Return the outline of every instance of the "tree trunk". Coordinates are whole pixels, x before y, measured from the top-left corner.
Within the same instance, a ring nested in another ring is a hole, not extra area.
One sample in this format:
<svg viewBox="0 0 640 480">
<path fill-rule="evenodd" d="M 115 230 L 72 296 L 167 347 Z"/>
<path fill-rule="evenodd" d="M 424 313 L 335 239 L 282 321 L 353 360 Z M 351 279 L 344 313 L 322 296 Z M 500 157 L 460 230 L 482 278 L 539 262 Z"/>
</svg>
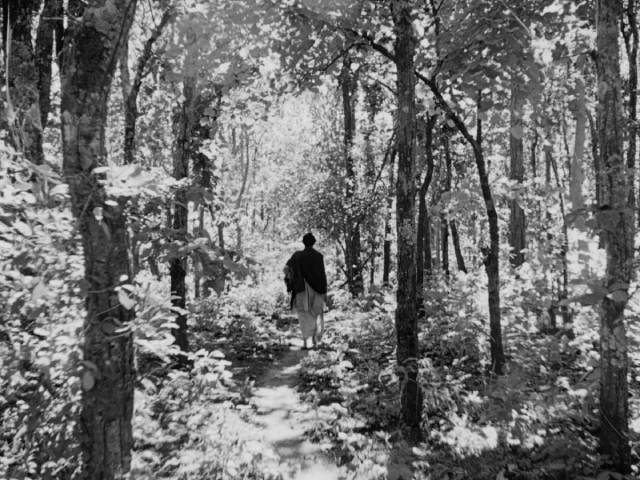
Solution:
<svg viewBox="0 0 640 480">
<path fill-rule="evenodd" d="M 449 258 L 449 222 L 446 214 L 441 214 L 441 241 L 442 263 L 442 270 L 446 277 L 448 277 L 450 273 Z M 444 185 L 441 193 L 447 193 L 451 191 L 452 181 L 452 160 L 449 143 L 448 133 L 445 133 L 443 142 L 445 155 L 445 166 Z"/>
<path fill-rule="evenodd" d="M 482 148 L 482 125 L 478 111 L 476 127 L 476 138 L 472 136 L 462 120 L 443 97 L 437 86 L 435 80 L 419 75 L 420 79 L 429 87 L 439 104 L 454 123 L 456 127 L 473 149 L 475 162 L 478 172 L 482 194 L 488 218 L 490 243 L 488 248 L 483 249 L 485 267 L 488 279 L 488 297 L 490 324 L 490 333 L 491 367 L 493 372 L 499 375 L 503 373 L 504 361 L 505 363 L 502 341 L 500 303 L 499 265 L 499 232 L 498 217 L 490 186 L 486 165 Z M 480 98 L 478 98 L 478 110 L 480 109 Z"/>
<path fill-rule="evenodd" d="M 523 107 L 522 94 L 519 90 L 515 79 L 512 80 L 510 111 L 510 179 L 517 183 L 520 187 L 524 179 L 524 158 L 523 135 L 524 130 L 522 117 L 523 113 Z M 525 236 L 526 222 L 524 211 L 516 199 L 510 200 L 510 217 L 509 244 L 511 248 L 510 262 L 515 269 L 524 263 L 525 259 L 523 250 L 526 248 L 526 240 Z"/>
<path fill-rule="evenodd" d="M 638 131 L 637 120 L 638 71 L 637 70 L 639 38 L 637 22 L 637 0 L 628 0 L 625 15 L 623 19 L 626 17 L 626 28 L 623 28 L 623 35 L 626 49 L 629 68 L 628 93 L 629 100 L 628 107 L 628 137 L 627 166 L 632 172 L 635 168 L 637 147 L 637 135 Z M 635 205 L 635 184 L 630 184 L 630 203 Z"/>
<path fill-rule="evenodd" d="M 427 171 L 419 190 L 419 204 L 418 211 L 416 253 L 416 277 L 417 299 L 419 312 L 424 312 L 423 306 L 424 292 L 424 276 L 427 263 L 429 274 L 431 273 L 431 269 L 429 223 L 429 219 L 426 198 L 427 194 L 433 175 L 434 166 L 433 149 L 433 131 L 436 121 L 436 116 L 429 116 L 426 123 L 425 130 L 425 154 Z M 425 248 L 429 242 L 429 249 Z"/>
<path fill-rule="evenodd" d="M 576 78 L 576 126 L 574 152 L 571 165 L 570 186 L 570 197 L 572 209 L 576 213 L 584 207 L 584 202 L 582 190 L 582 184 L 584 179 L 583 164 L 586 135 L 586 98 L 584 81 L 580 78 Z M 578 218 L 583 218 L 582 213 L 578 213 Z"/>
<path fill-rule="evenodd" d="M 397 154 L 397 150 L 394 148 L 389 166 L 389 178 L 387 200 L 384 233 L 385 236 L 383 246 L 383 285 L 388 286 L 389 284 L 389 279 L 391 263 L 391 247 L 392 241 L 391 237 L 392 233 L 391 226 L 391 219 L 395 185 L 394 175 L 395 167 L 395 158 Z"/>
<path fill-rule="evenodd" d="M 558 300 L 557 305 L 559 305 L 563 320 L 563 324 L 565 328 L 572 322 L 572 315 L 566 301 L 568 297 L 568 287 L 569 283 L 568 276 L 568 252 L 569 248 L 568 225 L 565 205 L 564 194 L 565 189 L 560 180 L 557 163 L 552 156 L 551 149 L 547 148 L 545 151 L 547 157 L 547 161 L 554 174 L 558 191 L 558 197 L 561 215 L 562 227 L 562 242 L 559 254 L 562 267 L 561 272 L 561 277 L 558 281 Z M 553 330 L 557 327 L 554 323 Z"/>
<path fill-rule="evenodd" d="M 539 140 L 538 131 L 534 128 L 533 134 L 533 138 L 531 144 L 530 158 L 531 164 L 531 178 L 535 180 L 537 177 L 537 149 Z"/>
<path fill-rule="evenodd" d="M 102 175 L 93 173 L 94 168 L 106 165 L 105 130 L 108 97 L 115 66 L 111 59 L 118 58 L 118 51 L 127 35 L 135 13 L 136 1 L 113 0 L 110 9 L 101 8 L 94 3 L 86 6 L 82 17 L 71 24 L 65 38 L 61 91 L 63 158 L 64 176 L 68 179 L 73 212 L 78 222 L 78 229 L 82 239 L 87 289 L 86 305 L 87 315 L 84 327 L 83 357 L 85 362 L 82 384 L 81 418 L 79 424 L 82 459 L 80 479 L 110 480 L 123 477 L 130 470 L 134 378 L 132 333 L 128 324 L 134 315 L 120 304 L 116 287 L 131 280 L 127 256 L 125 202 L 120 200 L 115 207 L 107 198 L 101 183 Z"/>
<path fill-rule="evenodd" d="M 198 300 L 201 296 L 201 290 L 200 285 L 202 277 L 202 264 L 200 260 L 196 255 L 192 259 L 193 270 L 194 292 L 194 299 Z M 205 229 L 204 226 L 204 217 L 205 209 L 204 205 L 200 205 L 198 216 L 198 236 L 203 238 Z M 194 167 L 195 170 L 195 164 Z"/>
<path fill-rule="evenodd" d="M 490 321 L 491 354 L 492 371 L 498 375 L 502 375 L 505 360 L 502 342 L 500 302 L 499 263 L 499 235 L 498 216 L 492 196 L 488 176 L 484 164 L 484 157 L 481 146 L 482 135 L 481 122 L 478 114 L 475 157 L 480 178 L 481 188 L 487 212 L 489 226 L 490 246 L 486 252 L 484 261 L 488 279 L 488 297 Z"/>
<path fill-rule="evenodd" d="M 223 222 L 217 223 L 218 248 L 219 246 L 220 250 L 224 252 L 225 248 L 224 233 L 224 226 Z"/>
<path fill-rule="evenodd" d="M 448 247 L 449 243 L 449 223 L 445 215 L 441 213 L 441 219 L 440 224 L 441 232 L 440 236 L 441 244 L 442 266 L 442 271 L 446 278 L 450 275 L 449 259 L 449 251 Z"/>
<path fill-rule="evenodd" d="M 173 124 L 175 141 L 173 155 L 173 177 L 177 180 L 187 178 L 191 148 L 190 143 L 193 124 L 196 96 L 196 81 L 194 77 L 188 77 L 184 79 L 183 92 L 184 101 L 174 114 Z M 177 257 L 170 260 L 170 286 L 173 306 L 183 309 L 186 307 L 186 279 L 187 257 Z M 188 206 L 185 190 L 181 188 L 176 191 L 174 199 L 172 226 L 174 241 L 185 242 L 188 228 Z M 176 317 L 177 328 L 173 329 L 173 333 L 176 343 L 183 352 L 188 352 L 187 320 L 185 315 L 180 313 Z"/>
<path fill-rule="evenodd" d="M 456 260 L 458 270 L 462 272 L 467 273 L 467 269 L 465 264 L 464 259 L 460 245 L 460 241 L 456 223 L 455 219 L 450 221 L 450 226 L 452 238 Z"/>
<path fill-rule="evenodd" d="M 356 81 L 351 70 L 351 59 L 347 53 L 344 58 L 340 79 L 340 85 L 342 93 L 342 100 L 344 124 L 344 148 L 345 170 L 345 201 L 347 212 L 345 230 L 345 263 L 348 288 L 353 297 L 357 297 L 364 292 L 362 273 L 360 223 L 355 212 L 356 206 L 356 187 L 357 181 L 352 150 L 356 127 L 355 108 Z"/>
<path fill-rule="evenodd" d="M 397 361 L 402 373 L 401 412 L 404 423 L 418 436 L 422 414 L 422 395 L 418 379 L 418 338 L 416 300 L 415 238 L 415 158 L 416 122 L 414 60 L 416 45 L 411 17 L 411 2 L 400 0 L 392 0 L 391 7 L 395 32 L 395 60 L 397 72 L 397 124 L 398 177 L 396 191 L 396 221 L 398 252 L 397 257 L 397 306 L 395 320 L 397 339 Z"/>
<path fill-rule="evenodd" d="M 433 223 L 431 225 L 431 231 L 430 238 L 432 238 L 432 244 L 435 249 L 435 254 L 433 258 L 433 265 L 435 269 L 440 269 L 442 264 L 441 253 L 441 237 L 440 218 L 435 218 Z M 437 204 L 437 201 L 433 201 L 432 204 Z"/>
<path fill-rule="evenodd" d="M 60 53 L 60 42 L 62 38 L 63 26 L 63 4 L 62 0 L 45 0 L 37 32 L 35 54 L 35 61 L 38 74 L 38 87 L 40 115 L 41 115 L 40 122 L 43 130 L 46 127 L 50 110 L 50 106 L 51 100 L 50 96 L 52 71 L 52 63 L 54 48 L 54 40 L 56 45 L 55 49 L 58 56 Z"/>
<path fill-rule="evenodd" d="M 28 160 L 40 165 L 44 160 L 42 144 L 42 132 L 39 91 L 38 87 L 39 78 L 32 40 L 32 28 L 33 16 L 39 7 L 40 2 L 36 0 L 3 0 L 3 34 L 6 63 L 6 81 L 8 86 L 6 110 L 3 115 L 8 123 L 9 139 L 15 148 L 23 153 Z M 7 46 L 6 38 L 10 38 L 10 42 Z"/>
<path fill-rule="evenodd" d="M 599 156 L 596 180 L 599 187 L 596 218 L 603 235 L 607 261 L 605 283 L 609 293 L 602 300 L 600 340 L 600 450 L 612 468 L 621 473 L 629 473 L 631 461 L 630 454 L 628 420 L 628 363 L 624 313 L 628 299 L 628 290 L 633 274 L 634 240 L 634 210 L 629 201 L 634 172 L 628 170 L 623 154 L 623 123 L 618 38 L 618 20 L 621 14 L 622 2 L 615 0 L 598 0 L 596 11 L 597 36 L 596 41 L 597 59 L 596 64 L 598 92 L 597 117 Z"/>
<path fill-rule="evenodd" d="M 125 164 L 132 164 L 135 160 L 135 147 L 136 125 L 139 114 L 137 107 L 137 103 L 138 97 L 146 71 L 147 66 L 151 59 L 153 54 L 153 46 L 162 33 L 167 24 L 174 18 L 175 13 L 174 8 L 170 6 L 164 11 L 159 23 L 154 29 L 144 45 L 142 53 L 138 60 L 133 81 L 129 87 L 124 89 L 124 111 L 125 115 L 123 155 Z M 124 58 L 122 68 L 128 71 L 127 58 Z"/>
<path fill-rule="evenodd" d="M 207 193 L 213 197 L 214 178 L 213 173 L 213 162 L 201 149 L 203 140 L 210 140 L 215 137 L 217 130 L 222 98 L 222 90 L 215 85 L 210 95 L 201 95 L 197 103 L 198 118 L 208 117 L 207 121 L 198 121 L 194 129 L 192 141 L 193 155 L 193 172 L 204 192 L 199 208 L 198 233 L 199 238 L 207 236 L 205 230 L 205 210 L 209 210 L 212 222 L 216 222 L 212 203 L 207 197 Z M 194 269 L 194 298 L 200 298 L 201 292 L 200 284 L 201 278 L 201 264 L 198 269 Z M 209 106 L 214 102 L 213 109 Z M 194 259 L 194 264 L 198 261 Z"/>
</svg>

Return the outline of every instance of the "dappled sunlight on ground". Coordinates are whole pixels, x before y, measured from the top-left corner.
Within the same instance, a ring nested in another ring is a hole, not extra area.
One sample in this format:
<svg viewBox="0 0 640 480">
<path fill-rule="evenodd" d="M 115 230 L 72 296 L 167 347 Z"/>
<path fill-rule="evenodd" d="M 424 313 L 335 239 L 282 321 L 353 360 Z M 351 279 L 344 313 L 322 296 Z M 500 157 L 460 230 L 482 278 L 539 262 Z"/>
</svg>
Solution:
<svg viewBox="0 0 640 480">
<path fill-rule="evenodd" d="M 302 402 L 295 388 L 299 381 L 300 361 L 307 353 L 296 347 L 292 349 L 276 362 L 270 370 L 257 382 L 258 386 L 253 393 L 252 403 L 257 411 L 254 421 L 257 428 L 256 434 L 276 452 L 282 462 L 298 465 L 299 470 L 293 478 L 297 480 L 328 480 L 340 478 L 340 470 L 325 454 L 321 445 L 312 443 L 307 438 L 305 434 L 315 416 L 312 405 Z"/>
</svg>

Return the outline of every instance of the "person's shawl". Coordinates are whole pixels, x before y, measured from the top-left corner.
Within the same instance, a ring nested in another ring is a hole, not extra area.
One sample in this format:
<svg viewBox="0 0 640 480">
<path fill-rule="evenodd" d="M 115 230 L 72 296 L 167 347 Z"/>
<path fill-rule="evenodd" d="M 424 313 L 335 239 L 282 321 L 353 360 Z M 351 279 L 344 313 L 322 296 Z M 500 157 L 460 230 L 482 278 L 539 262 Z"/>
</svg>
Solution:
<svg viewBox="0 0 640 480">
<path fill-rule="evenodd" d="M 297 293 L 305 291 L 305 281 L 319 294 L 327 294 L 327 282 L 323 258 L 322 254 L 312 248 L 305 248 L 305 250 L 295 252 L 287 262 L 286 265 L 288 269 L 287 278 L 287 286 L 292 295 L 291 304 Z"/>
</svg>

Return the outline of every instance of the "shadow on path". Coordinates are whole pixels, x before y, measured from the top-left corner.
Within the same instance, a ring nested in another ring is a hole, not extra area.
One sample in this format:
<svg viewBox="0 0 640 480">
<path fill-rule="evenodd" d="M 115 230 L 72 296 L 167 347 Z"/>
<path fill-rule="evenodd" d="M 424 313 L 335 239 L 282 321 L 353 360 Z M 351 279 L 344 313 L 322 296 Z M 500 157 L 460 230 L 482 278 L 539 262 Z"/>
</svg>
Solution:
<svg viewBox="0 0 640 480">
<path fill-rule="evenodd" d="M 305 438 L 305 433 L 312 425 L 316 414 L 312 406 L 301 401 L 296 388 L 299 382 L 300 362 L 308 352 L 301 350 L 300 345 L 295 344 L 257 381 L 252 402 L 256 409 L 255 421 L 259 428 L 263 441 L 273 449 L 283 463 L 291 465 L 296 473 L 290 478 L 294 480 L 338 480 L 346 477 L 344 472 L 339 469 L 324 452 L 321 445 L 312 443 Z"/>
</svg>

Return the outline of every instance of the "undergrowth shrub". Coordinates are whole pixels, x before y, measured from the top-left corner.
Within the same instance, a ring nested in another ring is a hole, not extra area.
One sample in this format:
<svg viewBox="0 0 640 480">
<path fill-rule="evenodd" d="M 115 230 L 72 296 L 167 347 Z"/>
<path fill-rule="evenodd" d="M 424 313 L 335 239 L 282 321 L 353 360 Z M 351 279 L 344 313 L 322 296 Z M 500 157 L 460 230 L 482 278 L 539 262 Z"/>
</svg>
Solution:
<svg viewBox="0 0 640 480">
<path fill-rule="evenodd" d="M 0 327 L 0 440 L 0 478 L 37 478 L 41 479 L 76 478 L 78 459 L 76 420 L 79 414 L 80 376 L 82 369 L 79 338 L 84 316 L 82 259 L 80 255 L 71 212 L 59 205 L 67 189 L 52 169 L 46 165 L 35 167 L 12 155 L 5 155 L 4 144 L 0 162 L 0 302 L 4 306 Z"/>
<path fill-rule="evenodd" d="M 479 307 L 478 300 L 481 296 L 481 286 L 477 280 L 470 275 L 462 275 L 451 279 L 449 284 L 441 278 L 433 278 L 426 287 L 424 300 L 425 312 L 425 320 L 421 329 L 420 342 L 422 355 L 431 359 L 436 366 L 453 366 L 468 373 L 481 371 L 488 363 L 487 352 L 488 334 L 483 310 Z"/>
</svg>

